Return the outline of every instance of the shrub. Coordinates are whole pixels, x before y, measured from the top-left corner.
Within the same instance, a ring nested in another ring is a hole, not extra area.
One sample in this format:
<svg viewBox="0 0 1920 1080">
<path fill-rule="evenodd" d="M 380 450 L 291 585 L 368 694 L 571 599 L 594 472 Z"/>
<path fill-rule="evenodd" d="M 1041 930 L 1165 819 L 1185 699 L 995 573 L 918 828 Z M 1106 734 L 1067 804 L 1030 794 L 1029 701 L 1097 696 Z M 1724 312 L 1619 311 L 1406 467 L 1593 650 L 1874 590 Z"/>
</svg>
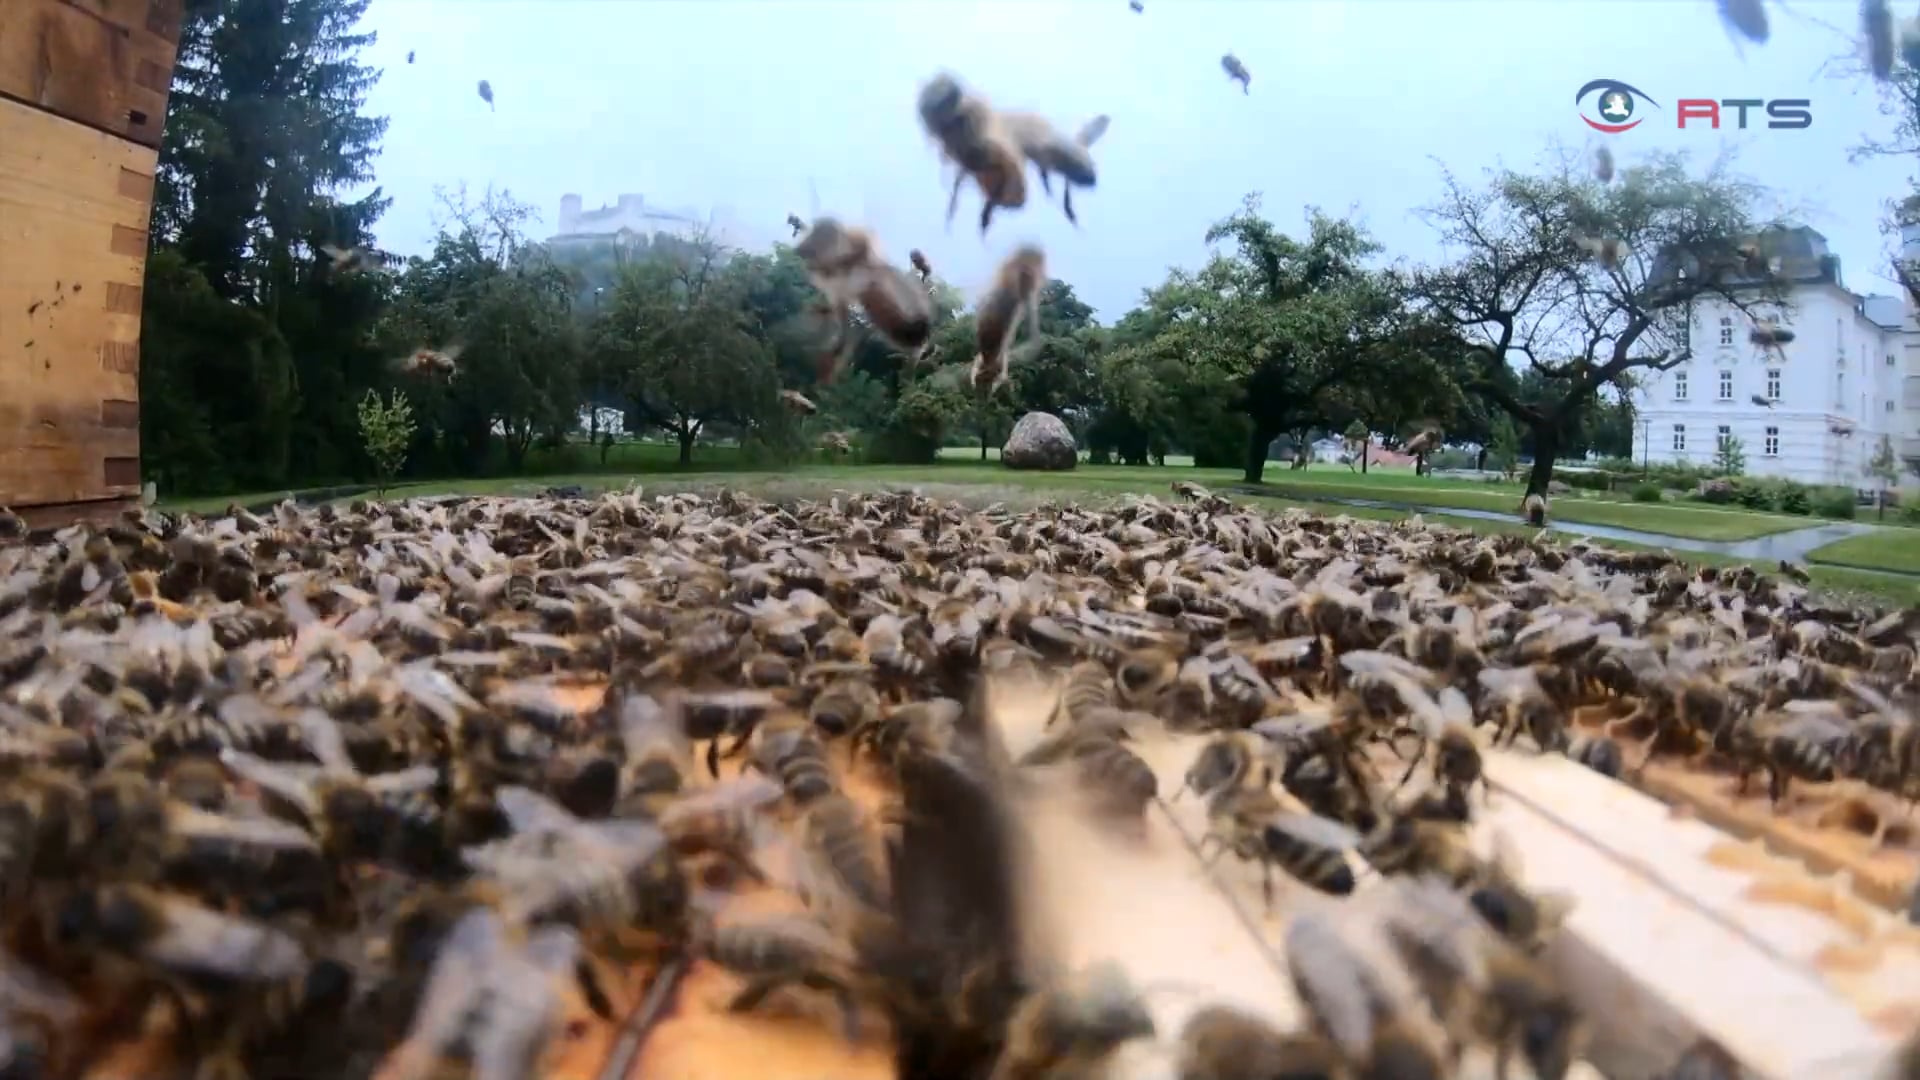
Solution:
<svg viewBox="0 0 1920 1080">
<path fill-rule="evenodd" d="M 1848 488 L 1823 487 L 1817 490 L 1811 500 L 1812 512 L 1818 516 L 1835 519 L 1849 520 L 1855 517 L 1857 499 L 1854 491 Z"/>
<path fill-rule="evenodd" d="M 1906 523 L 1920 525 L 1920 504 L 1913 504 L 1899 508 L 1899 519 Z"/>
<path fill-rule="evenodd" d="M 1732 481 L 1724 479 L 1701 480 L 1692 494 L 1697 500 L 1717 505 L 1733 502 L 1736 496 L 1736 487 Z"/>
<path fill-rule="evenodd" d="M 1608 491 L 1612 489 L 1615 477 L 1609 472 L 1597 469 L 1576 471 L 1556 470 L 1556 478 L 1563 480 L 1570 488 L 1598 491 Z"/>
<path fill-rule="evenodd" d="M 1809 515 L 1813 509 L 1812 493 L 1807 485 L 1789 481 L 1779 481 L 1779 492 L 1774 508 L 1780 512 L 1795 515 Z"/>
<path fill-rule="evenodd" d="M 1660 503 L 1663 498 L 1663 490 L 1657 483 L 1645 482 L 1635 486 L 1632 491 L 1632 501 L 1643 503 Z"/>
<path fill-rule="evenodd" d="M 392 391 L 390 402 L 384 404 L 375 390 L 369 389 L 358 407 L 358 423 L 364 448 L 374 468 L 376 485 L 379 494 L 384 495 L 387 487 L 405 464 L 409 445 L 415 432 L 415 424 L 408 399 L 397 390 Z"/>
</svg>

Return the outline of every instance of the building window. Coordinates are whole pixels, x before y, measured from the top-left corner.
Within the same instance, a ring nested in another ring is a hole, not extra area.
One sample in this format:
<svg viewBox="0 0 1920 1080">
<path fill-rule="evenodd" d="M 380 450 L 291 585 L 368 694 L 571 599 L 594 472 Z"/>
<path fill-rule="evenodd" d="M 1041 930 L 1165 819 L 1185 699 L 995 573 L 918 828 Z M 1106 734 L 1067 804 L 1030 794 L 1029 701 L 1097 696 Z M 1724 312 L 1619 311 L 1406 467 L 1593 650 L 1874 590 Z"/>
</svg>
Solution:
<svg viewBox="0 0 1920 1080">
<path fill-rule="evenodd" d="M 1684 453 L 1686 449 L 1686 429 L 1684 424 L 1674 424 L 1672 430 L 1672 450 L 1677 453 Z"/>
<path fill-rule="evenodd" d="M 1767 369 L 1765 374 L 1766 378 L 1766 388 L 1765 395 L 1769 400 L 1776 401 L 1780 399 L 1781 391 L 1781 371 L 1777 369 Z"/>
<path fill-rule="evenodd" d="M 1674 388 L 1674 401 L 1686 401 L 1688 397 L 1688 374 L 1684 371 L 1677 371 L 1675 375 Z"/>
<path fill-rule="evenodd" d="M 1779 453 L 1779 427 L 1769 426 L 1764 429 L 1764 456 L 1769 457 L 1777 457 Z"/>
<path fill-rule="evenodd" d="M 1718 386 L 1719 392 L 1719 400 L 1730 401 L 1733 397 L 1733 371 L 1724 369 L 1719 372 Z"/>
<path fill-rule="evenodd" d="M 1719 320 L 1719 341 L 1722 346 L 1729 346 L 1733 344 L 1734 338 L 1734 320 L 1729 316 L 1722 316 Z"/>
</svg>

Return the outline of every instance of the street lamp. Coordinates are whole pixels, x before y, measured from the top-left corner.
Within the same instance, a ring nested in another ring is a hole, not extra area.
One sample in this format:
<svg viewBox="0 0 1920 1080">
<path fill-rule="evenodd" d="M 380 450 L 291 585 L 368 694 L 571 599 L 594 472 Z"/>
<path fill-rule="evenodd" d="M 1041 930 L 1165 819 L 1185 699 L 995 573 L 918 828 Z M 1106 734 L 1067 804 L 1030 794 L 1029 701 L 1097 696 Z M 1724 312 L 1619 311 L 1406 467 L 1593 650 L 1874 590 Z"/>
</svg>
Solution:
<svg viewBox="0 0 1920 1080">
<path fill-rule="evenodd" d="M 1643 444 L 1643 475 L 1650 471 L 1650 449 L 1651 441 L 1650 432 L 1651 420 L 1643 417 L 1641 421 Z"/>
</svg>

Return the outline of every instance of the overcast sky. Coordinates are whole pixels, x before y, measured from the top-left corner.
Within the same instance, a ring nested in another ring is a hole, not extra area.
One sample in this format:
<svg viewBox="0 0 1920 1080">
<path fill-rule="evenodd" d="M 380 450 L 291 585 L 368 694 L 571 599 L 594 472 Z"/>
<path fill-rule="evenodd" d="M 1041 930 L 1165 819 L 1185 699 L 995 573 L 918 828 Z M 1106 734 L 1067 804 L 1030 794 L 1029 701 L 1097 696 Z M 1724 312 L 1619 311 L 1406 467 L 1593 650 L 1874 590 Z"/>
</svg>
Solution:
<svg viewBox="0 0 1920 1080">
<path fill-rule="evenodd" d="M 1138 15 L 1123 0 L 838 2 L 813 0 L 374 0 L 367 23 L 380 36 L 368 59 L 385 72 L 368 106 L 391 120 L 376 174 L 395 202 L 379 229 L 382 245 L 411 254 L 429 243 L 435 184 L 505 187 L 540 210 L 539 237 L 555 231 L 561 194 L 579 192 L 589 210 L 628 191 L 665 206 L 728 206 L 780 236 L 788 212 L 809 216 L 809 179 L 825 211 L 868 223 L 898 258 L 919 246 L 948 280 L 974 293 L 1014 244 L 1034 239 L 1104 322 L 1116 319 L 1173 265 L 1195 267 L 1204 257 L 1203 231 L 1253 189 L 1264 192 L 1266 216 L 1295 231 L 1306 205 L 1355 210 L 1394 255 L 1424 261 L 1438 254 L 1430 230 L 1409 212 L 1436 196 L 1439 161 L 1468 174 L 1498 161 L 1526 166 L 1555 138 L 1577 146 L 1607 139 L 1624 165 L 1648 147 L 1691 148 L 1701 164 L 1725 149 L 1829 238 L 1855 291 L 1885 293 L 1881 201 L 1905 189 L 1907 161 L 1848 163 L 1846 151 L 1866 133 L 1890 131 L 1869 84 L 1821 72 L 1855 24 L 1856 0 L 1799 0 L 1791 14 L 1774 8 L 1771 42 L 1739 52 L 1707 0 L 1149 0 Z M 978 194 L 970 187 L 948 232 L 939 161 L 913 110 L 918 84 L 945 67 L 1001 105 L 1039 110 L 1070 130 L 1100 111 L 1113 120 L 1097 150 L 1099 188 L 1076 196 L 1080 231 L 1038 195 L 978 237 Z M 1679 97 L 1811 98 L 1816 122 L 1806 131 L 1675 130 L 1672 102 Z M 1572 98 L 1583 83 L 1602 76 L 1628 82 L 1661 103 L 1634 132 L 1600 137 L 1581 123 Z M 1252 72 L 1251 95 L 1227 80 L 1218 62 L 1231 49 Z M 490 80 L 498 109 L 491 113 L 475 92 L 478 79 Z"/>
</svg>

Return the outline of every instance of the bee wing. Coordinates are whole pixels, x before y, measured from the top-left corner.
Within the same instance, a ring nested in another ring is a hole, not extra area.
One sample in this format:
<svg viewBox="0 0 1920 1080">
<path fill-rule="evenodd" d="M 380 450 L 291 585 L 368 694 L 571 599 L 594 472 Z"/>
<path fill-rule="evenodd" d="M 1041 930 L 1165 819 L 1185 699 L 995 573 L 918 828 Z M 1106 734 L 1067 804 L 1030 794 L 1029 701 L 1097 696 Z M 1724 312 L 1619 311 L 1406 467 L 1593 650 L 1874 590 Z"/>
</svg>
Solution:
<svg viewBox="0 0 1920 1080">
<path fill-rule="evenodd" d="M 1343 851 L 1358 848 L 1362 838 L 1358 832 L 1345 824 L 1309 812 L 1283 814 L 1268 823 L 1271 827 L 1313 845 Z"/>
<path fill-rule="evenodd" d="M 637 867 L 658 853 L 668 843 L 664 831 L 652 822 L 627 819 L 578 822 L 574 827 L 576 835 L 604 855 L 611 857 L 623 866 Z"/>
<path fill-rule="evenodd" d="M 509 964 L 503 921 L 497 913 L 485 907 L 475 907 L 457 920 L 441 943 L 398 1058 L 397 1074 L 408 1079 L 428 1075 L 436 1058 L 457 1033 L 469 1003 L 500 967 Z"/>
<path fill-rule="evenodd" d="M 314 784 L 324 772 L 323 767 L 271 762 L 248 753 L 230 748 L 220 750 L 220 760 L 224 766 L 238 777 L 300 808 L 310 821 L 317 819 L 321 809 L 313 789 Z"/>
<path fill-rule="evenodd" d="M 307 968 L 307 957 L 296 939 L 268 924 L 211 910 L 179 897 L 155 896 L 162 912 L 162 928 L 142 946 L 144 955 L 162 966 L 242 980 L 276 981 L 293 979 Z"/>
<path fill-rule="evenodd" d="M 1373 1009 L 1367 987 L 1357 971 L 1361 960 L 1342 939 L 1328 916 L 1310 912 L 1297 915 L 1286 930 L 1284 950 L 1290 977 L 1304 1005 L 1353 1060 L 1364 1060 L 1371 1046 L 1373 1031 Z"/>
<path fill-rule="evenodd" d="M 306 746 L 325 768 L 350 773 L 357 772 L 347 751 L 344 737 L 337 722 L 322 709 L 303 709 L 293 718 Z"/>
<path fill-rule="evenodd" d="M 414 794 L 430 790 L 439 781 L 439 771 L 434 765 L 426 764 L 411 767 L 370 777 L 365 780 L 365 787 L 377 796 L 394 796 Z"/>
<path fill-rule="evenodd" d="M 1076 140 L 1082 147 L 1090 147 L 1106 133 L 1111 119 L 1104 113 L 1089 120 L 1076 135 Z"/>
<path fill-rule="evenodd" d="M 545 830 L 570 831 L 581 825 L 581 820 L 555 801 L 532 789 L 516 785 L 507 785 L 499 788 L 495 794 L 496 805 L 506 817 L 515 833 L 525 833 Z"/>
<path fill-rule="evenodd" d="M 253 848 L 289 850 L 313 850 L 317 845 L 310 834 L 297 826 L 269 818 L 243 817 L 209 812 L 193 807 L 182 805 L 171 808 L 169 822 L 176 834 L 191 839 L 197 838 L 235 842 Z"/>
<path fill-rule="evenodd" d="M 639 759 L 648 751 L 663 745 L 670 747 L 676 758 L 684 758 L 691 753 L 691 744 L 678 717 L 650 695 L 635 693 L 627 695 L 622 701 L 618 715 L 619 731 L 629 760 Z"/>
<path fill-rule="evenodd" d="M 738 810 L 754 810 L 770 807 L 781 799 L 783 792 L 778 783 L 762 775 L 756 773 L 741 775 L 694 791 L 677 799 L 663 810 L 659 819 L 663 828 L 670 832 L 681 822 L 713 814 Z"/>
<path fill-rule="evenodd" d="M 500 1001 L 475 1039 L 472 1067 L 473 1080 L 514 1080 L 537 1073 L 538 1060 L 552 1037 L 561 1002 L 557 979 L 572 976 L 583 950 L 577 933 L 568 927 L 548 926 L 534 932 L 509 962 L 496 969 L 489 989 Z"/>
<path fill-rule="evenodd" d="M 351 252 L 329 244 L 321 244 L 320 251 L 331 259 L 338 261 L 346 258 Z"/>
<path fill-rule="evenodd" d="M 1471 703 L 1464 693 L 1455 687 L 1449 686 L 1442 689 L 1438 698 L 1438 705 L 1442 716 L 1446 723 L 1472 725 L 1473 720 Z"/>
</svg>

